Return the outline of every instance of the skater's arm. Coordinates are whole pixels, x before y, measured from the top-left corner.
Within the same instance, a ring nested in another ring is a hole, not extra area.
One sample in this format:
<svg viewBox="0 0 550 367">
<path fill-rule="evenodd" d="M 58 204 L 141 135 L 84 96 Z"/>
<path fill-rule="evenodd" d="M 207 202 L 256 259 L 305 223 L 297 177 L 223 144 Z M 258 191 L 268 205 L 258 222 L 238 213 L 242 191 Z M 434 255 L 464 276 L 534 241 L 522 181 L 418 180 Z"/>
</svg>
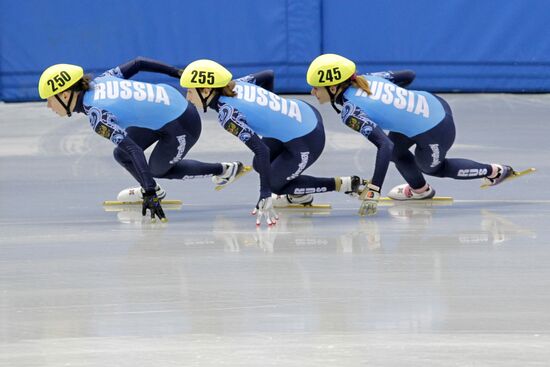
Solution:
<svg viewBox="0 0 550 367">
<path fill-rule="evenodd" d="M 143 151 L 127 134 L 123 128 L 116 124 L 116 120 L 115 116 L 108 112 L 97 109 L 91 109 L 87 111 L 91 126 L 96 133 L 105 138 L 110 140 L 129 156 L 139 178 L 140 185 L 146 190 L 154 190 L 156 184 L 152 176 Z"/>
<path fill-rule="evenodd" d="M 364 136 L 377 147 L 377 153 L 374 173 L 371 182 L 372 184 L 381 188 L 387 172 L 391 158 L 393 148 L 393 144 L 381 128 L 374 122 L 358 107 L 346 102 L 343 107 L 342 113 L 341 115 L 343 123 L 350 128 L 360 133 Z"/>
<path fill-rule="evenodd" d="M 254 152 L 254 161 L 255 163 L 254 168 L 258 171 L 260 178 L 260 198 L 266 198 L 271 196 L 270 173 L 270 150 L 268 146 L 254 133 L 245 143 L 248 148 Z"/>
<path fill-rule="evenodd" d="M 127 153 L 131 160 L 139 179 L 139 183 L 146 192 L 155 192 L 156 183 L 152 175 L 145 156 L 143 151 L 130 137 L 126 136 L 118 145 L 118 148 L 122 149 L 126 153 Z"/>
<path fill-rule="evenodd" d="M 128 79 L 142 71 L 153 72 L 167 75 L 175 78 L 179 78 L 181 74 L 181 70 L 173 66 L 154 60 L 141 57 L 137 57 L 137 58 L 105 72 L 103 75 L 110 75 L 121 78 Z"/>
<path fill-rule="evenodd" d="M 380 188 L 382 187 L 389 166 L 393 149 L 393 143 L 380 127 L 376 126 L 366 138 L 377 147 L 377 152 L 374 172 L 371 181 L 372 184 Z"/>
<path fill-rule="evenodd" d="M 274 85 L 274 74 L 273 70 L 264 70 L 259 72 L 247 75 L 243 77 L 236 79 L 237 81 L 241 81 L 255 84 L 273 93 Z"/>
<path fill-rule="evenodd" d="M 244 116 L 236 109 L 225 104 L 220 106 L 218 118 L 219 122 L 225 130 L 239 138 L 254 154 L 255 168 L 260 177 L 260 198 L 271 197 L 270 172 L 270 165 L 269 161 L 270 151 L 269 149 L 252 129 L 247 124 Z"/>
<path fill-rule="evenodd" d="M 376 76 L 381 77 L 388 80 L 397 85 L 404 88 L 409 86 L 414 80 L 416 75 L 413 70 L 400 70 L 398 71 L 388 71 L 368 73 L 368 75 Z"/>
</svg>

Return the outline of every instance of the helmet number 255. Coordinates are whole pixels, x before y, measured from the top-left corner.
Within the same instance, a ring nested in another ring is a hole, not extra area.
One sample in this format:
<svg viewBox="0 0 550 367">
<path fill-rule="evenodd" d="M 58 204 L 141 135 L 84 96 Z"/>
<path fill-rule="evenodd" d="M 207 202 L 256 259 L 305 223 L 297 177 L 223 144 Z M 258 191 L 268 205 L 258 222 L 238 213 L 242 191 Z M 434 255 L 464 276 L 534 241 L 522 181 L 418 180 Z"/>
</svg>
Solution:
<svg viewBox="0 0 550 367">
<path fill-rule="evenodd" d="M 214 84 L 214 72 L 210 72 L 193 70 L 191 73 L 192 75 L 191 82 L 195 83 L 206 84 Z"/>
<path fill-rule="evenodd" d="M 335 68 L 324 70 L 318 70 L 319 78 L 319 82 L 322 83 L 326 82 L 326 81 L 330 82 L 339 80 L 341 78 L 341 74 L 339 68 L 340 67 L 333 67 Z"/>
<path fill-rule="evenodd" d="M 71 76 L 65 71 L 61 71 L 60 73 L 47 81 L 47 85 L 51 86 L 52 91 L 56 92 L 58 88 L 64 86 L 67 81 L 68 83 L 71 79 Z"/>
</svg>

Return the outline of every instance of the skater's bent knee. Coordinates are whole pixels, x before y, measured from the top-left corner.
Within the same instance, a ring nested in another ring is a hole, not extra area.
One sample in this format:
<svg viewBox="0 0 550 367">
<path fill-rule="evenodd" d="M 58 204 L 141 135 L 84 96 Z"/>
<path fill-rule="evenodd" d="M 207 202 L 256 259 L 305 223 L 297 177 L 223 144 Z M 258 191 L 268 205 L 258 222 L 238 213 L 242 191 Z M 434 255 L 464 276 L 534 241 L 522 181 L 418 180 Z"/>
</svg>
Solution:
<svg viewBox="0 0 550 367">
<path fill-rule="evenodd" d="M 151 174 L 154 178 L 163 178 L 167 174 L 171 167 L 172 166 L 168 166 L 168 167 L 163 165 L 153 164 L 150 163 L 149 166 Z"/>
<path fill-rule="evenodd" d="M 116 161 L 120 163 L 126 162 L 130 161 L 130 158 L 128 154 L 122 149 L 118 147 L 116 147 L 113 151 L 113 155 Z"/>
<path fill-rule="evenodd" d="M 284 188 L 284 187 L 289 183 L 285 181 L 283 182 L 272 181 L 270 187 L 272 192 L 276 194 L 281 194 Z"/>
<path fill-rule="evenodd" d="M 442 164 L 439 165 L 435 167 L 432 167 L 428 165 L 419 165 L 420 170 L 425 174 L 432 176 L 439 177 L 445 177 L 444 174 L 444 169 Z"/>
</svg>

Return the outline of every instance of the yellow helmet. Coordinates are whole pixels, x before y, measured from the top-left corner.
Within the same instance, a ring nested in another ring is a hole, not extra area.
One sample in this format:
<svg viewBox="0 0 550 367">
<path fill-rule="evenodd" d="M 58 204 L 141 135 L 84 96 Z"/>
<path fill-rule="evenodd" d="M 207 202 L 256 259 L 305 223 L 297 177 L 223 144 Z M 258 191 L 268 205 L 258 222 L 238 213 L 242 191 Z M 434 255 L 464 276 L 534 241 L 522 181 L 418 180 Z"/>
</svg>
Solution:
<svg viewBox="0 0 550 367">
<path fill-rule="evenodd" d="M 355 63 L 344 57 L 334 54 L 323 54 L 314 59 L 310 65 L 307 72 L 307 81 L 309 85 L 316 87 L 336 85 L 347 80 L 355 73 L 356 69 Z"/>
<path fill-rule="evenodd" d="M 197 60 L 189 64 L 184 70 L 180 79 L 180 86 L 187 88 L 218 88 L 227 86 L 232 78 L 232 74 L 224 67 L 215 61 L 204 59 Z"/>
<path fill-rule="evenodd" d="M 43 99 L 50 97 L 67 90 L 85 75 L 82 67 L 76 65 L 66 64 L 56 64 L 46 69 L 42 74 L 39 80 L 38 88 L 40 97 Z"/>
</svg>

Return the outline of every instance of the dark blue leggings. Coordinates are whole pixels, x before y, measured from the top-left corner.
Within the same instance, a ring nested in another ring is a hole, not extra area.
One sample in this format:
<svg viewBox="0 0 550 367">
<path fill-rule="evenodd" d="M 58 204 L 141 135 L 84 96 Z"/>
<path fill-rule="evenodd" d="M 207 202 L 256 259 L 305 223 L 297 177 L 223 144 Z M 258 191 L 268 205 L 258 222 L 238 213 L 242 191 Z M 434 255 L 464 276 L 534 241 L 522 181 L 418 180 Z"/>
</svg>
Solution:
<svg viewBox="0 0 550 367">
<path fill-rule="evenodd" d="M 187 159 L 183 159 L 198 140 L 201 133 L 201 122 L 199 114 L 193 105 L 189 104 L 189 106 L 181 116 L 157 130 L 135 127 L 130 127 L 126 129 L 128 136 L 140 147 L 144 150 L 156 142 L 157 143 L 150 156 L 148 164 L 154 178 L 183 179 L 221 174 L 223 170 L 221 163 L 206 163 Z M 115 148 L 113 153 L 116 160 L 124 167 L 140 182 L 129 155 L 119 148 Z"/>
<path fill-rule="evenodd" d="M 444 100 L 438 97 L 446 112 L 444 119 L 437 125 L 430 130 L 410 138 L 398 132 L 390 132 L 389 136 L 395 145 L 392 155 L 392 160 L 405 180 L 413 189 L 423 187 L 426 183 L 423 174 L 439 177 L 447 177 L 455 179 L 475 179 L 484 177 L 492 173 L 492 165 L 461 158 L 446 158 L 447 153 L 454 143 L 455 137 L 455 125 L 450 107 Z M 410 153 L 409 148 L 416 144 L 415 153 Z"/>
<path fill-rule="evenodd" d="M 262 138 L 262 141 L 270 148 L 271 176 L 271 189 L 273 193 L 281 195 L 284 194 L 302 194 L 326 192 L 335 190 L 335 181 L 333 177 L 325 178 L 302 175 L 302 173 L 318 159 L 324 149 L 325 141 L 325 133 L 321 117 L 317 112 L 318 123 L 315 129 L 306 135 L 289 141 L 285 143 L 279 140 L 271 138 Z M 256 159 L 253 164 L 256 168 Z"/>
</svg>

